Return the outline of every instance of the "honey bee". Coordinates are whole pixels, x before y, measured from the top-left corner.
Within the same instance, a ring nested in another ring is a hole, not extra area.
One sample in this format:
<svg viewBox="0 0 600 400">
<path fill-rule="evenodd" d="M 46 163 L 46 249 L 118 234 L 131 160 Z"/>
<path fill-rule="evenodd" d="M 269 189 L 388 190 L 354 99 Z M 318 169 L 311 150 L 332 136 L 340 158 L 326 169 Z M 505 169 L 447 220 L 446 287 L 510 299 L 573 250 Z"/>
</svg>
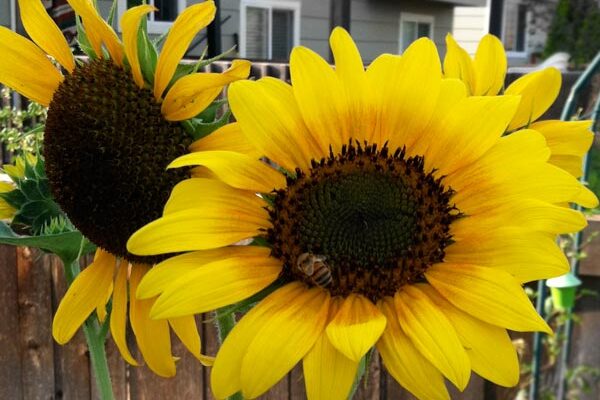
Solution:
<svg viewBox="0 0 600 400">
<path fill-rule="evenodd" d="M 297 260 L 297 269 L 308 278 L 316 285 L 326 288 L 332 283 L 332 273 L 330 267 L 325 263 L 326 257 L 321 255 L 317 255 L 310 253 L 302 253 Z"/>
</svg>

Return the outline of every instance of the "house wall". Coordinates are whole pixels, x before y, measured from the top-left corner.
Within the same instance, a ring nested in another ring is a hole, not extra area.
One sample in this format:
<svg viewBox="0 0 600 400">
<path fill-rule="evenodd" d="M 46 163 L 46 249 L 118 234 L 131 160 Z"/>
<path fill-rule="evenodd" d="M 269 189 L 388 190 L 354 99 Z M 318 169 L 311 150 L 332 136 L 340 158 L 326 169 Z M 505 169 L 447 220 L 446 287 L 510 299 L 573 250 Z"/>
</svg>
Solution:
<svg viewBox="0 0 600 400">
<path fill-rule="evenodd" d="M 488 9 L 485 7 L 456 7 L 454 10 L 454 24 L 452 32 L 455 39 L 470 55 L 474 55 L 477 48 L 478 43 L 482 36 L 486 34 L 488 30 Z"/>
<path fill-rule="evenodd" d="M 451 2 L 411 0 L 396 1 L 384 0 L 351 0 L 351 32 L 366 62 L 370 61 L 383 52 L 394 53 L 399 53 L 400 17 L 401 12 L 430 15 L 434 16 L 434 39 L 442 55 L 445 53 L 445 35 L 453 30 L 453 10 L 454 6 Z M 312 49 L 324 57 L 328 57 L 329 53 L 328 41 L 329 29 L 330 0 L 272 0 L 273 2 L 284 1 L 296 1 L 300 3 L 300 43 Z M 229 18 L 222 26 L 222 49 L 226 50 L 237 44 L 240 28 L 240 0 L 221 0 L 221 20 Z M 98 0 L 98 6 L 103 16 L 107 16 L 113 0 Z M 202 45 L 192 51 L 192 55 L 199 55 L 202 50 Z M 198 3 L 202 0 L 187 0 L 188 4 Z M 470 0 L 466 3 L 476 3 L 486 0 Z M 1 4 L 9 0 L 0 0 Z"/>
<path fill-rule="evenodd" d="M 373 60 L 376 56 L 382 53 L 389 53 L 398 54 L 400 46 L 399 40 L 400 32 L 400 16 L 402 12 L 417 14 L 426 14 L 434 17 L 434 40 L 442 56 L 445 52 L 445 34 L 452 31 L 453 5 L 440 2 L 427 2 L 415 0 L 406 0 L 399 2 L 395 2 L 380 0 L 351 0 L 351 32 L 366 62 Z"/>
<path fill-rule="evenodd" d="M 10 0 L 0 0 L 0 25 L 8 27 L 10 27 L 11 23 L 11 5 L 12 1 Z"/>
</svg>

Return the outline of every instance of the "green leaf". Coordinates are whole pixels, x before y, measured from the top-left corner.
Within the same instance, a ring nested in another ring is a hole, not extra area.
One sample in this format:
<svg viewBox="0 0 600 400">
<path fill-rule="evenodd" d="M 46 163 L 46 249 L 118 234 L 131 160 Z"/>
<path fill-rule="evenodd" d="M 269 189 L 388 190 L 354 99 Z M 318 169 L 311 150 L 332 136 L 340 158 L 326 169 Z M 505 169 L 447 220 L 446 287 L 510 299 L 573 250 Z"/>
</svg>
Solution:
<svg viewBox="0 0 600 400">
<path fill-rule="evenodd" d="M 47 252 L 53 253 L 60 257 L 64 262 L 71 262 L 77 259 L 82 249 L 81 254 L 86 254 L 94 251 L 95 246 L 81 235 L 79 231 L 68 232 L 55 235 L 37 236 L 23 236 L 15 234 L 6 223 L 0 221 L 0 243 L 18 246 L 25 246 L 39 248 Z"/>
</svg>

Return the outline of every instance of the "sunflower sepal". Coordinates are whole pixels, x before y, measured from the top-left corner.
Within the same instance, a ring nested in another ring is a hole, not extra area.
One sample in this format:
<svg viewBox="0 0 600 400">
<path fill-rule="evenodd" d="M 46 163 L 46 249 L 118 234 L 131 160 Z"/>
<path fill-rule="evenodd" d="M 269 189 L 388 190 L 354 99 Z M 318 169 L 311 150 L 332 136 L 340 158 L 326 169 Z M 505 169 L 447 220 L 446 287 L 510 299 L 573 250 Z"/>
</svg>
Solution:
<svg viewBox="0 0 600 400">
<path fill-rule="evenodd" d="M 206 109 L 196 117 L 188 120 L 182 121 L 182 125 L 188 134 L 192 137 L 194 141 L 198 140 L 209 135 L 213 132 L 229 123 L 231 115 L 229 108 L 219 117 L 217 117 L 217 111 L 228 101 L 224 100 L 216 100 Z"/>
<path fill-rule="evenodd" d="M 147 23 L 146 19 L 142 19 L 138 33 L 138 52 L 139 62 L 144 79 L 152 86 L 154 83 L 154 78 L 158 56 L 157 44 L 150 39 L 147 32 Z"/>
<path fill-rule="evenodd" d="M 92 47 L 86 34 L 79 16 L 76 16 L 75 21 L 76 19 L 76 24 L 77 38 L 76 40 L 80 48 L 86 56 L 93 60 L 97 59 L 97 55 Z"/>
</svg>

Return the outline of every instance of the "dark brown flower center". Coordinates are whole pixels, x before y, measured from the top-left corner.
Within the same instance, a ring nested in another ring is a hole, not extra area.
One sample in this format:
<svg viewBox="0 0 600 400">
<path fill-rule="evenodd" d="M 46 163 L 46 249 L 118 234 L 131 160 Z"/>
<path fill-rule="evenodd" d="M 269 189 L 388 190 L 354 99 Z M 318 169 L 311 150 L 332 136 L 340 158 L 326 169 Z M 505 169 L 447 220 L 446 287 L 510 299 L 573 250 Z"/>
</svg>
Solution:
<svg viewBox="0 0 600 400">
<path fill-rule="evenodd" d="M 273 244 L 272 254 L 284 262 L 284 278 L 303 281 L 310 285 L 319 285 L 327 288 L 332 294 L 345 296 L 353 292 L 362 294 L 375 301 L 386 295 L 393 295 L 402 285 L 423 281 L 426 268 L 444 259 L 444 248 L 451 242 L 450 225 L 460 214 L 450 201 L 453 191 L 443 186 L 442 179 L 435 179 L 432 172 L 424 172 L 423 157 L 407 157 L 401 148 L 391 154 L 386 146 L 379 151 L 375 145 L 348 144 L 341 153 L 313 163 L 309 172 L 297 170 L 295 177 L 289 178 L 287 188 L 276 192 L 270 212 L 273 228 L 267 231 L 269 242 Z"/>
<path fill-rule="evenodd" d="M 96 60 L 75 69 L 73 73 L 65 77 L 55 94 L 49 108 L 44 141 L 44 154 L 51 190 L 56 200 L 75 226 L 95 244 L 115 255 L 125 257 L 131 261 L 153 263 L 157 258 L 135 256 L 126 251 L 126 242 L 131 234 L 146 224 L 160 217 L 165 203 L 173 186 L 187 176 L 184 170 L 164 170 L 171 161 L 187 152 L 190 139 L 179 124 L 164 119 L 151 91 L 139 88 L 128 73 L 108 60 Z"/>
</svg>

